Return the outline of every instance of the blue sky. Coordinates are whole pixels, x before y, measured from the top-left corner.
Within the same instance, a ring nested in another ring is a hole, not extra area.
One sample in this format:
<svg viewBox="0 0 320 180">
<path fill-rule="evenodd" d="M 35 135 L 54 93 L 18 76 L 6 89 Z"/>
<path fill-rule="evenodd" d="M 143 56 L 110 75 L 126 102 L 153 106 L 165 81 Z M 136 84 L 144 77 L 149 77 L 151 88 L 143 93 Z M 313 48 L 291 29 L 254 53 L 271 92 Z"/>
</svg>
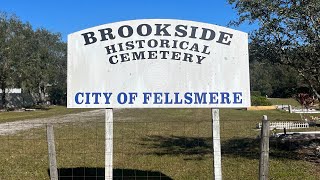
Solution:
<svg viewBox="0 0 320 180">
<path fill-rule="evenodd" d="M 0 0 L 0 11 L 4 11 L 8 13 L 14 13 L 24 22 L 28 21 L 36 28 L 42 27 L 54 32 L 60 32 L 64 41 L 65 41 L 68 34 L 73 32 L 103 24 L 125 20 L 152 18 L 177 19 L 190 20 L 204 22 L 223 26 L 227 26 L 228 22 L 237 18 L 236 11 L 228 4 L 226 0 L 160 0 L 156 1 L 150 0 L 72 0 L 53 0 L 49 1 L 41 0 Z M 233 27 L 231 28 L 246 32 L 250 32 L 254 26 L 242 25 L 239 27 Z"/>
</svg>

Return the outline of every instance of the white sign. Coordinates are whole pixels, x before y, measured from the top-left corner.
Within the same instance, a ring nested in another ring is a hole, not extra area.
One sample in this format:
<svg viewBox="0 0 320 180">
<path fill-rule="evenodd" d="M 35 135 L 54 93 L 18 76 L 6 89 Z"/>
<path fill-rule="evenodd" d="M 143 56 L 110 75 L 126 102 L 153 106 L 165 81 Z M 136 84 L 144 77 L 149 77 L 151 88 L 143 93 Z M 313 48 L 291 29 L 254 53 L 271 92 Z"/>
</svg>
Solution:
<svg viewBox="0 0 320 180">
<path fill-rule="evenodd" d="M 249 70 L 248 53 L 248 37 L 246 33 L 215 25 L 191 21 L 163 19 L 145 19 L 119 22 L 98 26 L 73 33 L 68 36 L 68 108 L 194 108 L 234 108 L 250 106 Z"/>
</svg>

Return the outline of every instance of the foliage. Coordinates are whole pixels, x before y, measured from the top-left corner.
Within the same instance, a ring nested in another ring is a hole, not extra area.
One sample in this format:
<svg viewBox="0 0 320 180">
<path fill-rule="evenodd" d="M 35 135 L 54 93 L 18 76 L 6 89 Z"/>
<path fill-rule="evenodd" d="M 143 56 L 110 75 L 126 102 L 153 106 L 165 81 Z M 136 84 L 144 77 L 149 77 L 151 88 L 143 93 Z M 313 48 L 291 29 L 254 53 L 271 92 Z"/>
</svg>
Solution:
<svg viewBox="0 0 320 180">
<path fill-rule="evenodd" d="M 253 96 L 261 96 L 261 92 L 259 91 L 251 91 L 250 95 Z"/>
<path fill-rule="evenodd" d="M 306 93 L 299 93 L 296 97 L 296 99 L 301 105 L 302 106 L 305 108 L 309 109 L 311 105 L 312 106 L 315 102 L 315 99 L 313 97 Z"/>
<path fill-rule="evenodd" d="M 29 23 L 24 23 L 15 16 L 0 12 L 0 39 L 2 43 L 0 45 L 0 88 L 4 91 L 3 89 L 15 87 L 22 88 L 23 92 L 31 95 L 35 104 L 43 104 L 47 101 L 46 96 L 51 86 L 60 87 L 59 91 L 66 92 L 66 43 L 61 41 L 61 35 L 54 33 L 42 28 L 34 30 Z M 6 108 L 6 93 L 2 93 L 2 108 Z"/>
<path fill-rule="evenodd" d="M 289 67 L 284 65 L 274 65 L 270 63 L 266 62 L 262 62 L 256 61 L 251 59 L 250 66 L 250 78 L 251 90 L 261 92 L 260 96 L 261 95 L 268 95 L 268 97 L 282 97 L 286 98 L 288 97 L 292 97 L 296 94 L 299 89 L 297 88 L 302 85 L 299 78 L 297 78 L 297 73 Z M 254 57 L 249 57 L 252 58 Z"/>
<path fill-rule="evenodd" d="M 271 1 L 267 0 L 228 0 L 229 4 L 233 4 L 233 8 L 237 10 L 239 17 L 237 20 L 232 22 L 233 25 L 239 25 L 246 22 L 250 24 L 256 23 L 259 28 L 251 33 L 250 54 L 262 62 L 269 62 L 287 65 L 294 69 L 299 75 L 309 86 L 317 97 L 320 98 L 320 12 L 320 5 L 319 0 L 289 0 L 285 1 L 281 0 L 275 0 Z"/>
<path fill-rule="evenodd" d="M 273 104 L 265 97 L 261 96 L 251 96 L 251 105 L 254 106 L 269 106 Z"/>
</svg>

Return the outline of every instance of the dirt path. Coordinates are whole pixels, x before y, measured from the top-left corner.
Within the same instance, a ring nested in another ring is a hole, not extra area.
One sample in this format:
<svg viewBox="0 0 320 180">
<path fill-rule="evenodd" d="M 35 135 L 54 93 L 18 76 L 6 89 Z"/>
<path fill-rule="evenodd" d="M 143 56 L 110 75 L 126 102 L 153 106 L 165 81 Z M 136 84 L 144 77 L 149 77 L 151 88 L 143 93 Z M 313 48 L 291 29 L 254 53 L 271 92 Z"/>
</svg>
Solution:
<svg viewBox="0 0 320 180">
<path fill-rule="evenodd" d="M 9 122 L 0 124 L 0 135 L 6 135 L 18 133 L 18 132 L 28 130 L 33 128 L 37 128 L 45 126 L 47 123 L 51 123 L 56 124 L 73 122 L 82 121 L 80 122 L 87 121 L 91 121 L 103 118 L 105 110 L 101 109 L 102 110 L 96 110 L 78 113 L 74 114 L 70 114 L 53 117 L 45 118 L 40 118 L 21 121 Z"/>
</svg>

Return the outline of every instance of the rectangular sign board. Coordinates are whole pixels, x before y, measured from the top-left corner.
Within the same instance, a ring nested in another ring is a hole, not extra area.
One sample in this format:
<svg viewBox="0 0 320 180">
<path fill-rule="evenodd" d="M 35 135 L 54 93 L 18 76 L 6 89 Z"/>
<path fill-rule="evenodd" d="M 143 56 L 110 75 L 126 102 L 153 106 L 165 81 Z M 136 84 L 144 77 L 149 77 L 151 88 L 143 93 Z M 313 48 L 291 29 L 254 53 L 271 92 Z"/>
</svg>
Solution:
<svg viewBox="0 0 320 180">
<path fill-rule="evenodd" d="M 73 33 L 68 36 L 68 103 L 68 108 L 240 108 L 250 106 L 250 95 L 248 49 L 248 35 L 243 32 L 215 25 L 204 23 L 183 20 L 163 19 L 144 19 L 118 22 L 99 26 Z"/>
</svg>

